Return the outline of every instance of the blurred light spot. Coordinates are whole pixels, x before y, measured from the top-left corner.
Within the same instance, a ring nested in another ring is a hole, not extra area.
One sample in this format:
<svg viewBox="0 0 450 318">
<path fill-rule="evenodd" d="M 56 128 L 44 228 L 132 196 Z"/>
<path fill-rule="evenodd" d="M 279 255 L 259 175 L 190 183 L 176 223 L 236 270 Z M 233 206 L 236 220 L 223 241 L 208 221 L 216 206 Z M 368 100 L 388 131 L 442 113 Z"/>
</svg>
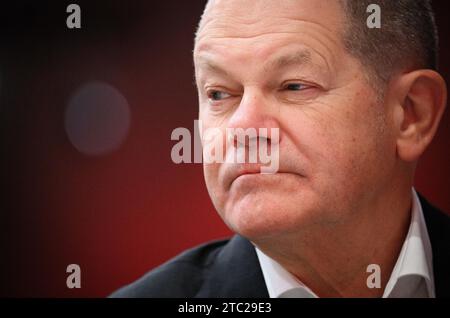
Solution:
<svg viewBox="0 0 450 318">
<path fill-rule="evenodd" d="M 74 147 L 81 152 L 88 155 L 104 155 L 113 152 L 119 148 L 127 136 L 130 124 L 130 112 L 128 103 L 124 96 L 116 89 L 108 84 L 100 82 L 92 82 L 84 85 L 74 94 L 69 102 L 65 115 L 65 128 L 69 138 Z"/>
</svg>

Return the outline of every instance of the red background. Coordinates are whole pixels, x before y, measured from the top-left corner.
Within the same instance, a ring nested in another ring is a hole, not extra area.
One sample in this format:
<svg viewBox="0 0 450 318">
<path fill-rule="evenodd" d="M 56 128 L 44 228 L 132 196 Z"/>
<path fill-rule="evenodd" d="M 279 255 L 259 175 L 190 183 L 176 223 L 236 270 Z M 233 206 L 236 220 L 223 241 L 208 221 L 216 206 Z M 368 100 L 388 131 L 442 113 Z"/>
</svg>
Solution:
<svg viewBox="0 0 450 318">
<path fill-rule="evenodd" d="M 1 211 L 1 296 L 61 297 L 98 296 L 103 297 L 187 248 L 211 239 L 220 238 L 231 234 L 216 214 L 206 191 L 200 165 L 174 165 L 169 154 L 174 143 L 170 139 L 171 131 L 179 126 L 193 130 L 193 121 L 197 115 L 197 99 L 193 81 L 192 52 L 194 31 L 205 1 L 178 1 L 161 2 L 134 1 L 132 5 L 117 1 L 78 1 L 82 9 L 82 30 L 68 30 L 65 25 L 67 1 L 51 5 L 44 2 L 3 6 L 1 12 L 0 95 L 3 197 Z M 128 100 L 131 111 L 131 125 L 128 137 L 120 149 L 110 155 L 94 157 L 81 154 L 70 144 L 64 129 L 64 112 L 70 97 L 78 87 L 91 80 L 104 81 L 116 87 Z M 450 114 L 447 110 L 435 140 L 420 163 L 415 187 L 440 208 L 450 212 L 450 155 L 448 139 L 450 135 Z M 441 35 L 442 74 L 450 81 L 450 42 L 447 37 L 450 26 L 444 1 L 434 1 Z M 71 263 L 80 264 L 82 272 L 82 289 L 66 288 L 66 266 Z"/>
</svg>

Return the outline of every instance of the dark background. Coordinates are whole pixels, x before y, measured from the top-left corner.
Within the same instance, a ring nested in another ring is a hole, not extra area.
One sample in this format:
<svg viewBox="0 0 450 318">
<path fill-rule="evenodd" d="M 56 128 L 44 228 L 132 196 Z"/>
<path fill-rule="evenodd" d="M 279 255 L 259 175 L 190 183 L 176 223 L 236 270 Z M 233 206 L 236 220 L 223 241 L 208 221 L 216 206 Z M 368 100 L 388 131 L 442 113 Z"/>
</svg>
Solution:
<svg viewBox="0 0 450 318">
<path fill-rule="evenodd" d="M 193 79 L 192 53 L 194 32 L 205 2 L 197 0 L 164 1 L 76 1 L 81 6 L 82 30 L 66 28 L 66 7 L 72 1 L 55 1 L 51 5 L 43 1 L 18 2 L 14 5 L 2 4 L 0 10 L 0 69 L 1 167 L 2 195 L 0 209 L 0 296 L 62 297 L 105 296 L 117 288 L 139 277 L 145 272 L 185 249 L 208 240 L 227 236 L 231 234 L 216 214 L 204 186 L 201 165 L 176 165 L 171 161 L 170 152 L 175 142 L 170 140 L 171 131 L 179 126 L 193 130 L 193 121 L 197 115 L 197 99 Z M 68 103 L 79 88 L 92 81 L 104 82 L 116 88 L 127 100 L 132 115 L 128 136 L 117 151 L 98 156 L 83 154 L 72 145 L 65 130 L 64 116 Z M 447 110 L 435 140 L 419 164 L 415 187 L 439 208 L 450 211 L 450 153 L 448 139 L 450 135 L 450 116 Z M 449 4 L 442 0 L 434 2 L 441 39 L 441 73 L 450 81 Z M 81 265 L 82 289 L 66 288 L 66 266 L 73 263 Z"/>
</svg>

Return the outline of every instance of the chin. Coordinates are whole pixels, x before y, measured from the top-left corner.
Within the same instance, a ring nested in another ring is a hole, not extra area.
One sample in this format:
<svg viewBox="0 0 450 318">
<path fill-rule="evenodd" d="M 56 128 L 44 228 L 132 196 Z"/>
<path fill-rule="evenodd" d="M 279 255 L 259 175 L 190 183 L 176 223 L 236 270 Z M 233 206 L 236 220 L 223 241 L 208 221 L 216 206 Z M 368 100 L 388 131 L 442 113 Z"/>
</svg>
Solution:
<svg viewBox="0 0 450 318">
<path fill-rule="evenodd" d="M 309 212 L 301 206 L 297 200 L 293 200 L 292 195 L 290 197 L 285 197 L 274 194 L 265 194 L 264 196 L 248 195 L 233 203 L 228 205 L 221 214 L 225 222 L 231 230 L 251 240 L 260 238 L 278 236 L 299 230 L 310 222 L 314 222 L 314 213 Z"/>
</svg>

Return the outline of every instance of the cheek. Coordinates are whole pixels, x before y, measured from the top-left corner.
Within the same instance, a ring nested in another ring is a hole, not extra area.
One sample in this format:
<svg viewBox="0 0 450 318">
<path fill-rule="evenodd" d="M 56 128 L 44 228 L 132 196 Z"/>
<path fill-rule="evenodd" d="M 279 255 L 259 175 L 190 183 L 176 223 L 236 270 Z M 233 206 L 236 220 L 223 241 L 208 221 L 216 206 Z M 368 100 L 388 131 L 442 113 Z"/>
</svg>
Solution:
<svg viewBox="0 0 450 318">
<path fill-rule="evenodd" d="M 374 110 L 379 105 L 370 105 L 358 104 L 353 101 L 341 101 L 341 105 L 354 105 L 353 109 L 346 112 L 336 111 L 345 107 L 339 107 L 339 103 L 333 103 L 333 108 L 323 105 L 321 110 L 307 111 L 287 116 L 286 127 L 295 127 L 289 133 L 297 150 L 308 159 L 308 170 L 310 179 L 319 192 L 330 190 L 339 193 L 339 189 L 355 191 L 363 185 L 371 182 L 376 175 L 378 170 L 383 168 L 384 162 L 392 153 L 385 129 L 382 111 Z"/>
<path fill-rule="evenodd" d="M 203 164 L 203 170 L 205 182 L 209 195 L 216 209 L 218 209 L 223 206 L 224 196 L 224 190 L 219 181 L 219 177 L 220 165 L 218 164 Z"/>
<path fill-rule="evenodd" d="M 203 162 L 203 169 L 205 181 L 208 192 L 217 211 L 222 211 L 227 197 L 227 192 L 223 180 L 223 170 L 226 164 L 224 162 L 227 153 L 226 150 L 226 133 L 224 129 L 220 131 L 216 131 L 213 138 L 203 142 L 203 149 L 204 153 Z M 207 126 L 206 126 L 208 128 L 212 128 Z M 205 157 L 209 157 L 209 159 Z"/>
</svg>

